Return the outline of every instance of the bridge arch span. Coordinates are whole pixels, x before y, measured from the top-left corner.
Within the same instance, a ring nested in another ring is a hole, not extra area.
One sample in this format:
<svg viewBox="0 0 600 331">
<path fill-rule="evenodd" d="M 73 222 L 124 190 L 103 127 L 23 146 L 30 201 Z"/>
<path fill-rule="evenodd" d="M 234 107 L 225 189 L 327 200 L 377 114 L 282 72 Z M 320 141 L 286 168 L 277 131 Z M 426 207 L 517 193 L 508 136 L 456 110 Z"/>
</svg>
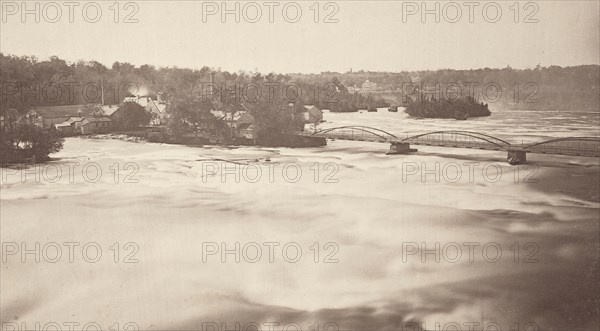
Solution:
<svg viewBox="0 0 600 331">
<path fill-rule="evenodd" d="M 407 138 L 402 139 L 402 141 L 409 142 L 416 142 L 424 140 L 431 136 L 440 136 L 449 135 L 454 138 L 449 140 L 454 140 L 458 137 L 463 137 L 485 142 L 495 146 L 502 147 L 507 147 L 512 145 L 509 142 L 493 136 L 476 132 L 466 131 L 447 130 L 445 131 L 439 131 L 429 132 L 412 136 Z"/>
<path fill-rule="evenodd" d="M 600 157 L 600 138 L 596 137 L 568 137 L 566 138 L 559 138 L 531 144 L 523 146 L 522 149 L 528 152 L 536 153 L 555 154 Z"/>
<path fill-rule="evenodd" d="M 565 144 L 574 143 L 581 144 L 579 143 L 585 142 L 585 143 L 589 142 L 597 144 L 600 143 L 600 138 L 596 137 L 568 137 L 566 138 L 559 138 L 531 144 L 524 146 L 525 149 L 537 147 L 547 146 L 551 146 L 555 145 L 564 146 Z"/>
<path fill-rule="evenodd" d="M 340 126 L 342 127 L 337 127 L 324 129 L 314 132 L 313 135 L 322 135 L 330 133 L 331 135 L 335 131 L 344 131 L 353 130 L 366 133 L 388 140 L 398 137 L 384 130 L 366 126 Z"/>
</svg>

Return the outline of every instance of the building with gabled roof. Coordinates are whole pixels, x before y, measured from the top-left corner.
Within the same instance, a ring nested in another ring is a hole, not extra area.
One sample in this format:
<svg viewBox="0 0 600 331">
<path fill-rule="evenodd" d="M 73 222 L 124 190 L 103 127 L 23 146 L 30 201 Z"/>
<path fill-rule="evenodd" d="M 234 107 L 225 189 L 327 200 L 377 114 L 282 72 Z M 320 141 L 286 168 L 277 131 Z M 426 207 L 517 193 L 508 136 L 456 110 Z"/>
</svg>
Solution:
<svg viewBox="0 0 600 331">
<path fill-rule="evenodd" d="M 105 116 L 98 116 L 96 117 L 88 117 L 84 118 L 81 122 L 81 134 L 90 134 L 103 133 L 107 133 L 111 130 L 112 126 L 112 121 L 109 117 Z"/>
<path fill-rule="evenodd" d="M 303 114 L 303 119 L 305 123 L 318 123 L 323 121 L 323 111 L 313 105 L 305 105 L 303 106 L 305 110 Z"/>
<path fill-rule="evenodd" d="M 230 128 L 232 132 L 233 138 L 242 138 L 250 140 L 254 140 L 255 118 L 247 111 L 238 111 L 233 113 L 220 110 L 211 110 L 210 112 L 214 117 L 223 122 Z"/>
<path fill-rule="evenodd" d="M 110 116 L 119 108 L 118 105 L 104 105 L 102 106 L 101 106 L 103 114 L 106 116 Z"/>
<path fill-rule="evenodd" d="M 126 97 L 123 102 L 134 102 L 141 106 L 153 115 L 150 124 L 155 126 L 163 124 L 166 117 L 166 110 L 167 106 L 165 102 L 163 102 L 161 93 L 158 93 L 158 96 L 156 100 L 148 96 L 144 96 Z"/>
<path fill-rule="evenodd" d="M 81 133 L 81 124 L 84 119 L 85 118 L 77 116 L 73 116 L 68 118 L 65 122 L 59 123 L 54 125 L 55 129 L 64 136 L 68 136 Z"/>
<path fill-rule="evenodd" d="M 26 114 L 28 120 L 37 125 L 47 128 L 53 128 L 55 124 L 60 124 L 72 117 L 91 116 L 85 109 L 85 105 L 62 105 L 60 106 L 45 106 L 35 107 Z"/>
</svg>

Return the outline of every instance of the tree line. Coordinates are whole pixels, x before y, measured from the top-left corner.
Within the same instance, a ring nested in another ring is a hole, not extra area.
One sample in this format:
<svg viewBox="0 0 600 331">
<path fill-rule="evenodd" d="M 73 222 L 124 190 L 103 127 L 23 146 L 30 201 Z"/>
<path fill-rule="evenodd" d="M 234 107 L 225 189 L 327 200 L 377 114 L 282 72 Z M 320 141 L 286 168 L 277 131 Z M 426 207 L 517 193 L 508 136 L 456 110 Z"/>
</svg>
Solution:
<svg viewBox="0 0 600 331">
<path fill-rule="evenodd" d="M 204 66 L 198 69 L 145 65 L 137 66 L 124 62 L 115 62 L 109 67 L 96 61 L 69 62 L 56 56 L 41 60 L 33 56 L 15 56 L 0 53 L 0 83 L 1 91 L 0 114 L 7 118 L 18 117 L 35 106 L 97 104 L 120 105 L 125 97 L 138 95 L 156 98 L 159 92 L 167 104 L 167 131 L 172 135 L 195 134 L 210 127 L 229 139 L 230 129 L 212 115 L 211 110 L 218 110 L 232 114 L 238 111 L 246 111 L 256 119 L 256 139 L 259 144 L 272 145 L 303 127 L 303 105 L 313 105 L 336 112 L 345 112 L 404 103 L 397 94 L 408 83 L 421 82 L 426 84 L 437 83 L 444 84 L 476 82 L 480 87 L 492 83 L 501 86 L 504 90 L 497 103 L 490 104 L 491 108 L 498 107 L 532 109 L 599 110 L 599 65 L 588 65 L 563 68 L 555 66 L 521 70 L 509 68 L 495 69 L 418 71 L 394 73 L 384 72 L 329 73 L 313 74 L 266 74 L 242 71 L 230 72 Z M 3 146 L 43 146 L 37 142 L 46 139 L 55 142 L 35 153 L 43 159 L 45 151 L 50 152 L 60 148 L 60 139 L 46 133 L 25 126 L 18 135 L 9 137 L 3 133 Z M 381 90 L 396 91 L 396 94 L 372 93 L 350 93 L 348 86 L 359 86 L 367 79 L 377 84 Z M 528 98 L 535 89 L 535 102 L 527 103 L 520 102 Z M 471 95 L 479 103 L 479 96 Z M 513 94 L 507 91 L 516 91 L 518 98 Z"/>
<path fill-rule="evenodd" d="M 310 75 L 326 79 L 337 77 L 344 86 L 360 86 L 367 79 L 376 84 L 383 91 L 381 95 L 388 100 L 401 104 L 406 102 L 406 91 L 401 91 L 402 87 L 417 82 L 429 89 L 435 89 L 436 82 L 442 89 L 457 84 L 463 87 L 463 93 L 460 97 L 473 97 L 478 101 L 491 103 L 490 106 L 497 110 L 506 109 L 541 110 L 590 111 L 597 111 L 600 103 L 600 65 L 583 65 L 568 67 L 553 66 L 543 67 L 539 65 L 531 69 L 515 69 L 508 66 L 501 69 L 493 69 L 489 68 L 465 70 L 444 69 L 440 70 L 389 72 L 372 72 L 364 71 L 340 73 L 330 72 Z M 482 95 L 484 87 L 490 87 L 488 94 L 490 100 L 485 100 Z M 496 90 L 499 85 L 501 93 L 496 101 Z M 473 93 L 469 93 L 469 85 L 473 86 Z"/>
</svg>

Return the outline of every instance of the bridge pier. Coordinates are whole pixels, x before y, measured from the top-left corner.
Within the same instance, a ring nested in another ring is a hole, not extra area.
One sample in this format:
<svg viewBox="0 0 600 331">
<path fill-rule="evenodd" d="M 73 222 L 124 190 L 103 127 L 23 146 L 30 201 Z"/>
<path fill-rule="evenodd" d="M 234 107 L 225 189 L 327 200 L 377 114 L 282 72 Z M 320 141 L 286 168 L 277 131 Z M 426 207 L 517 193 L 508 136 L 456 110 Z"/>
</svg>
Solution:
<svg viewBox="0 0 600 331">
<path fill-rule="evenodd" d="M 389 155 L 402 154 L 406 154 L 410 152 L 415 152 L 418 150 L 416 149 L 411 149 L 409 143 L 397 142 L 392 142 L 390 146 L 390 150 L 385 154 Z"/>
<path fill-rule="evenodd" d="M 508 151 L 507 160 L 509 164 L 513 165 L 524 164 L 526 161 L 526 152 L 524 151 Z"/>
</svg>

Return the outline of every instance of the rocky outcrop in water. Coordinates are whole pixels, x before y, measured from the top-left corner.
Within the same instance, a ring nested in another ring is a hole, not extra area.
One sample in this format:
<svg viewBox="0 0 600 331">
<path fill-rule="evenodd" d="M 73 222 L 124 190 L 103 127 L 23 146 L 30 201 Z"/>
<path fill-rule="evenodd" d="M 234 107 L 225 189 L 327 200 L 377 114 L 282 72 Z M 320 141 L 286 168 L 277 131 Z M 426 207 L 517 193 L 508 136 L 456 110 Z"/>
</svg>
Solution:
<svg viewBox="0 0 600 331">
<path fill-rule="evenodd" d="M 459 99 L 424 100 L 409 102 L 406 107 L 405 112 L 411 116 L 423 118 L 454 118 L 458 120 L 465 120 L 470 117 L 479 117 L 491 115 L 488 105 L 477 101 L 471 97 Z"/>
</svg>

